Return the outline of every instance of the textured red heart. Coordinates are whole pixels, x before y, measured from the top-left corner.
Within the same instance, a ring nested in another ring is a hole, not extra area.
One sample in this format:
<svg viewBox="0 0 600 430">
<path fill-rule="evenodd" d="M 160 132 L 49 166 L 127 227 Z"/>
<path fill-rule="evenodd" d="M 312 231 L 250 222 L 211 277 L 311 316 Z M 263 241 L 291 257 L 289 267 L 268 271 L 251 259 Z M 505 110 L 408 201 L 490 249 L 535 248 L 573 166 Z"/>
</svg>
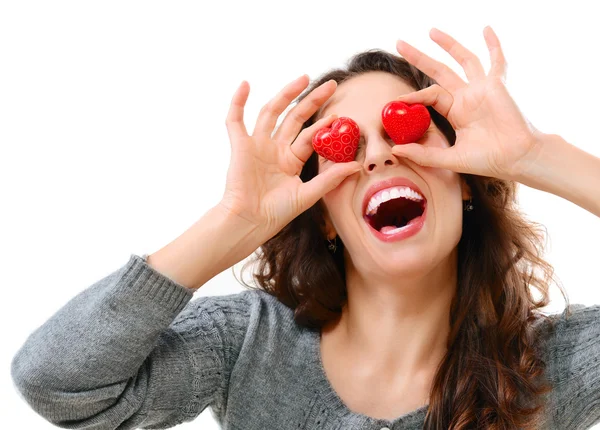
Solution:
<svg viewBox="0 0 600 430">
<path fill-rule="evenodd" d="M 431 119 L 428 109 L 423 104 L 409 104 L 399 101 L 392 101 L 384 106 L 382 113 L 382 121 L 384 129 L 393 141 L 397 144 L 413 143 L 418 141 L 429 127 Z"/>
<path fill-rule="evenodd" d="M 335 162 L 346 162 L 353 161 L 358 145 L 360 134 L 359 126 L 356 122 L 347 117 L 340 117 L 333 122 L 330 127 L 323 127 L 316 132 L 313 137 L 312 144 L 315 151 L 320 155 L 325 158 Z"/>
</svg>

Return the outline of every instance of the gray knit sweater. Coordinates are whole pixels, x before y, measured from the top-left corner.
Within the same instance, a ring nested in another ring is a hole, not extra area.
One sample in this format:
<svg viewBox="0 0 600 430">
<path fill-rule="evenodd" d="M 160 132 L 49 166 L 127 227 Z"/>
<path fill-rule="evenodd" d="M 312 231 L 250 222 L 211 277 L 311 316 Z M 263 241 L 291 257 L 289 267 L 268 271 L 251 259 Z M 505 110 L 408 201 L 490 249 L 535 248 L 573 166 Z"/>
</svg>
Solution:
<svg viewBox="0 0 600 430">
<path fill-rule="evenodd" d="M 87 288 L 73 298 L 31 334 L 13 358 L 11 372 L 16 388 L 35 411 L 49 421 L 61 427 L 75 429 L 165 429 L 195 418 L 207 407 L 224 429 L 239 430 L 302 429 L 422 429 L 427 409 L 426 405 L 393 420 L 375 419 L 349 410 L 329 384 L 320 361 L 319 332 L 300 326 L 293 321 L 293 311 L 263 291 L 248 290 L 235 294 L 199 297 L 192 301 L 193 291 L 176 283 L 147 264 L 143 257 L 133 254 L 125 265 Z M 586 307 L 578 303 L 567 320 L 563 313 L 551 315 L 557 320 L 556 330 L 543 329 L 539 344 L 546 352 L 549 379 L 556 387 L 547 397 L 549 403 L 546 429 L 585 429 L 600 421 L 600 305 Z"/>
</svg>

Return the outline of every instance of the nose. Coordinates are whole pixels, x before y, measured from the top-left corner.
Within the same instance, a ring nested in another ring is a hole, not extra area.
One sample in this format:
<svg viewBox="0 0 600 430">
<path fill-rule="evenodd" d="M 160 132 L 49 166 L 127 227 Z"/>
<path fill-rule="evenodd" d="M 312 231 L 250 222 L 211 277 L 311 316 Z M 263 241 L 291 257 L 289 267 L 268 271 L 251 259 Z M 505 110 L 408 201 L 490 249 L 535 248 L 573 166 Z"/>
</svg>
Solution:
<svg viewBox="0 0 600 430">
<path fill-rule="evenodd" d="M 370 138 L 366 146 L 364 159 L 363 162 L 363 168 L 366 173 L 378 173 L 385 169 L 385 166 L 396 166 L 400 164 L 398 158 L 392 153 L 391 149 L 395 143 L 389 138 L 384 138 L 383 136 L 377 135 Z"/>
</svg>

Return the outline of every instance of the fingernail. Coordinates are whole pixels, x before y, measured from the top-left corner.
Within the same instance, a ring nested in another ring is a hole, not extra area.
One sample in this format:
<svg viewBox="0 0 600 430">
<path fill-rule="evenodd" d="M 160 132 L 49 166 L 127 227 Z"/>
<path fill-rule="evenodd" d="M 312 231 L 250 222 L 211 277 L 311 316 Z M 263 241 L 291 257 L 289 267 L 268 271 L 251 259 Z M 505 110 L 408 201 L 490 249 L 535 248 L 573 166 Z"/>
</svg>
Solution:
<svg viewBox="0 0 600 430">
<path fill-rule="evenodd" d="M 337 84 L 337 81 L 333 80 L 335 79 L 331 79 L 325 82 L 318 86 L 320 87 L 317 88 L 320 88 L 330 83 L 331 82 L 333 82 Z"/>
</svg>

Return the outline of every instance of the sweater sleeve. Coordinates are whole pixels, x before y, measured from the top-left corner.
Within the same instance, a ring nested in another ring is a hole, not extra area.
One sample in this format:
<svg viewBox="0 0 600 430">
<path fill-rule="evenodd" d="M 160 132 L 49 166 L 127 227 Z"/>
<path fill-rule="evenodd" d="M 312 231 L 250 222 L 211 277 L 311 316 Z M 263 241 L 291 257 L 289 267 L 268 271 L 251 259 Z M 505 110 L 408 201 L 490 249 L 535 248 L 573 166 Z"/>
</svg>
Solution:
<svg viewBox="0 0 600 430">
<path fill-rule="evenodd" d="M 555 428 L 575 430 L 580 429 L 587 429 L 596 424 L 600 423 L 600 305 L 586 306 L 574 303 L 571 307 L 571 313 L 567 316 L 565 311 L 555 317 L 555 327 L 550 355 L 555 366 L 552 378 L 555 386 L 554 417 Z"/>
<path fill-rule="evenodd" d="M 192 301 L 193 291 L 176 283 L 150 266 L 139 256 L 132 254 L 127 264 L 79 293 L 29 336 L 11 361 L 11 375 L 16 389 L 35 412 L 59 427 L 74 429 L 164 429 L 192 420 L 210 405 L 215 415 L 222 414 L 226 403 L 229 372 L 235 361 L 244 336 L 248 313 L 246 304 L 250 297 L 247 291 L 227 296 L 205 296 Z"/>
</svg>

